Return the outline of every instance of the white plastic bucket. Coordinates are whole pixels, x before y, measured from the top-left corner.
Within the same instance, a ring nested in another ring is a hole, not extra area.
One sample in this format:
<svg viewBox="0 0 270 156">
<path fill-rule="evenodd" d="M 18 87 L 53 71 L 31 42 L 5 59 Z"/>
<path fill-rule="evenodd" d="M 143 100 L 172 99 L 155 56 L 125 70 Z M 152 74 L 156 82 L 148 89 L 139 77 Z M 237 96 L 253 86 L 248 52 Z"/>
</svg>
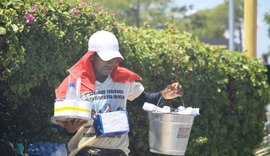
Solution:
<svg viewBox="0 0 270 156">
<path fill-rule="evenodd" d="M 92 103 L 88 101 L 78 100 L 80 101 L 74 100 L 65 100 L 61 101 L 55 101 L 54 106 L 54 115 L 52 118 L 52 122 L 54 122 L 57 120 L 65 120 L 68 118 L 73 118 L 87 120 L 91 120 Z"/>
<path fill-rule="evenodd" d="M 160 113 L 148 112 L 149 120 L 149 140 L 150 152 L 162 154 L 173 155 L 185 155 L 185 153 L 187 146 L 192 126 L 194 120 L 194 116 L 190 115 L 185 115 L 169 113 Z"/>
</svg>

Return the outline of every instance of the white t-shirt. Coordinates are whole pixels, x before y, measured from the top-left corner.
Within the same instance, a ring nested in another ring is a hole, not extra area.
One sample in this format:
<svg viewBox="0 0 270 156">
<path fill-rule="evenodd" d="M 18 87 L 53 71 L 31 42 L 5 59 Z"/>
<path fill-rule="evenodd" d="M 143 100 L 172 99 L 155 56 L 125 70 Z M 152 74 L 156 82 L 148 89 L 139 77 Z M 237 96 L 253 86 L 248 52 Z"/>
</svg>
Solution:
<svg viewBox="0 0 270 156">
<path fill-rule="evenodd" d="M 123 83 L 113 82 L 109 75 L 108 78 L 102 83 L 96 81 L 96 87 L 94 92 L 85 93 L 81 95 L 81 99 L 89 101 L 93 103 L 92 112 L 102 112 L 109 106 L 111 111 L 122 110 L 126 110 L 126 106 L 127 100 L 131 101 L 138 97 L 144 90 L 144 88 L 141 83 L 135 81 L 128 83 Z M 76 134 L 72 138 L 68 143 L 68 147 L 71 153 L 70 152 L 69 156 L 77 155 L 75 154 L 81 149 L 88 146 L 100 148 L 115 149 L 119 149 L 125 152 L 126 155 L 128 155 L 129 151 L 128 147 L 129 145 L 128 133 L 113 137 L 101 137 L 99 138 L 95 136 L 95 131 L 92 125 L 91 121 L 80 128 Z"/>
</svg>

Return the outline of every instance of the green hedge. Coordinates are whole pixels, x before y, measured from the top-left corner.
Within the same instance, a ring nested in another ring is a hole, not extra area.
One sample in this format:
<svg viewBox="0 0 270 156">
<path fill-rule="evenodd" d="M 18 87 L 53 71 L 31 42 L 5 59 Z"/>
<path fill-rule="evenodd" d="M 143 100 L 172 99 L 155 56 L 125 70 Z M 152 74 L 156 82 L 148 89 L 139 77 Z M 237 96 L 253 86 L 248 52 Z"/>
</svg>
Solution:
<svg viewBox="0 0 270 156">
<path fill-rule="evenodd" d="M 265 106 L 269 101 L 269 94 L 265 67 L 257 60 L 247 58 L 244 53 L 234 52 L 215 48 L 201 43 L 194 37 L 186 32 L 181 34 L 169 26 L 164 30 L 152 30 L 131 28 L 125 33 L 121 34 L 121 41 L 122 49 L 126 54 L 125 66 L 140 72 L 144 78 L 143 82 L 147 89 L 153 91 L 161 89 L 169 83 L 175 81 L 182 82 L 184 89 L 184 94 L 183 99 L 187 105 L 200 108 L 201 115 L 196 117 L 191 134 L 186 155 L 233 155 L 237 156 L 242 155 L 252 155 L 253 151 L 262 140 L 264 135 Z M 140 108 L 136 108 L 130 107 L 133 111 L 135 126 L 136 131 L 131 133 L 132 139 L 132 146 L 138 146 L 141 151 L 141 155 L 148 150 L 146 146 L 148 131 L 147 123 L 145 123 L 146 114 L 138 114 Z M 175 107 L 181 105 L 181 99 L 176 99 L 168 102 L 168 105 Z"/>
<path fill-rule="evenodd" d="M 1 126 L 1 131 L 7 131 L 13 138 L 14 142 L 27 139 L 38 131 L 38 129 L 49 123 L 50 118 L 53 114 L 53 105 L 55 97 L 54 90 L 57 86 L 67 74 L 66 70 L 79 59 L 87 50 L 88 39 L 90 35 L 98 30 L 106 29 L 118 34 L 118 27 L 113 16 L 103 10 L 103 8 L 92 4 L 82 2 L 78 3 L 58 1 L 38 1 L 40 2 L 29 1 L 25 2 L 20 0 L 6 0 L 0 3 L 0 41 L 0 59 L 4 60 L 0 62 L 0 92 L 2 93 L 0 99 L 0 104 Z M 49 134 L 46 139 L 56 140 L 52 137 L 48 138 Z"/>
<path fill-rule="evenodd" d="M 1 128 L 1 133 L 6 130 L 15 142 L 29 138 L 41 126 L 49 123 L 49 119 L 53 114 L 54 90 L 61 81 L 67 75 L 66 70 L 74 64 L 87 50 L 88 39 L 93 32 L 103 29 L 113 31 L 119 39 L 121 51 L 125 58 L 120 64 L 140 74 L 143 78 L 143 83 L 147 91 L 158 91 L 163 89 L 168 83 L 179 81 L 185 89 L 183 98 L 187 106 L 199 107 L 201 115 L 195 118 L 187 150 L 185 155 L 216 156 L 220 155 L 241 156 L 252 155 L 255 148 L 261 142 L 264 135 L 265 106 L 269 101 L 269 90 L 267 82 L 266 70 L 259 60 L 247 58 L 243 53 L 229 51 L 215 48 L 199 42 L 197 38 L 188 33 L 181 33 L 168 24 L 164 30 L 127 27 L 122 24 L 117 23 L 112 15 L 93 3 L 69 3 L 53 1 L 27 2 L 13 0 L 0 3 L 0 60 L 0 76 L 0 92 L 4 93 L 0 97 L 0 113 L 1 117 L 0 124 L 5 126 Z M 132 129 L 130 133 L 130 143 L 131 155 L 156 155 L 149 152 L 148 141 L 148 125 L 147 114 L 130 101 L 128 107 Z M 53 137 L 49 132 L 42 135 L 43 139 L 54 140 L 61 140 L 55 132 Z M 175 108 L 181 104 L 179 97 L 166 103 Z M 28 13 L 35 16 L 33 23 L 29 22 L 24 15 Z"/>
</svg>

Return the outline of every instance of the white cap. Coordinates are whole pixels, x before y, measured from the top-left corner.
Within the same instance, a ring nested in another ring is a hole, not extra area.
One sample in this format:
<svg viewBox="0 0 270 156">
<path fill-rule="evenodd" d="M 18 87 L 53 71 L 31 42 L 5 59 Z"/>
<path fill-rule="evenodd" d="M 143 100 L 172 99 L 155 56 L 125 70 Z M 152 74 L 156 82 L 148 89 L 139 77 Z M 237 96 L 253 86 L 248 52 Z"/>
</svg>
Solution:
<svg viewBox="0 0 270 156">
<path fill-rule="evenodd" d="M 90 50 L 96 52 L 103 61 L 107 61 L 112 59 L 115 58 L 120 58 L 124 59 L 120 52 L 119 53 L 119 48 L 118 41 L 114 34 L 110 32 L 102 30 L 95 33 L 90 37 L 88 44 L 88 50 Z"/>
</svg>

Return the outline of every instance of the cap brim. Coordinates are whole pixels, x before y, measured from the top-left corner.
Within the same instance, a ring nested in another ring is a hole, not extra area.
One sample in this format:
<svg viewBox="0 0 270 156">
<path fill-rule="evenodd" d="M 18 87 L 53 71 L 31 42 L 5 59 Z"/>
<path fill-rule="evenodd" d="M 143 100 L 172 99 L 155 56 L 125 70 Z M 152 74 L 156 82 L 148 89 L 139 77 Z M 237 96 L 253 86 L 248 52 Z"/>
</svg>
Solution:
<svg viewBox="0 0 270 156">
<path fill-rule="evenodd" d="M 101 52 L 97 52 L 97 53 L 99 56 L 103 61 L 108 61 L 115 58 L 119 58 L 124 59 L 120 52 L 118 51 L 103 51 Z"/>
</svg>

